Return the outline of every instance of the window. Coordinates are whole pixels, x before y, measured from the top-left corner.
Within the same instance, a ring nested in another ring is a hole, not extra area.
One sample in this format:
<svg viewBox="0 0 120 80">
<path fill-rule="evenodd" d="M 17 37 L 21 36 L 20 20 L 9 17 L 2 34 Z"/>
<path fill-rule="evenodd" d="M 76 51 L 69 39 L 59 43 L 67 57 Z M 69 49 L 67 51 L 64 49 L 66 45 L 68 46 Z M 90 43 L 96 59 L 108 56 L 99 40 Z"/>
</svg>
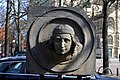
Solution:
<svg viewBox="0 0 120 80">
<path fill-rule="evenodd" d="M 97 38 L 97 48 L 100 48 L 100 39 L 98 35 Z"/>
<path fill-rule="evenodd" d="M 115 27 L 114 29 L 115 23 L 115 22 L 113 18 L 111 16 L 110 18 L 109 16 L 107 25 L 109 29 L 113 29 L 114 31 Z"/>
<path fill-rule="evenodd" d="M 109 45 L 113 45 L 113 38 L 110 34 L 108 37 L 108 43 Z"/>
<path fill-rule="evenodd" d="M 7 72 L 10 73 L 20 73 L 22 68 L 23 68 L 23 64 L 25 63 L 22 62 L 17 62 L 13 63 Z"/>
</svg>

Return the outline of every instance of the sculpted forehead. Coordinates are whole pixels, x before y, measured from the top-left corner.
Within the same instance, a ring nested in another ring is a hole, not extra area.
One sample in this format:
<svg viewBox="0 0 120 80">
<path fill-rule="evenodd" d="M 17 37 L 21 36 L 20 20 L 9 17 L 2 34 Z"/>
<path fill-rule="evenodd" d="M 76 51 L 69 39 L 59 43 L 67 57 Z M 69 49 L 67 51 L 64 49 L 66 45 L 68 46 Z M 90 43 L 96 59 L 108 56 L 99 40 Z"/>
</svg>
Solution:
<svg viewBox="0 0 120 80">
<path fill-rule="evenodd" d="M 71 39 L 71 35 L 69 34 L 57 34 L 56 33 L 55 38 L 66 38 Z"/>
</svg>

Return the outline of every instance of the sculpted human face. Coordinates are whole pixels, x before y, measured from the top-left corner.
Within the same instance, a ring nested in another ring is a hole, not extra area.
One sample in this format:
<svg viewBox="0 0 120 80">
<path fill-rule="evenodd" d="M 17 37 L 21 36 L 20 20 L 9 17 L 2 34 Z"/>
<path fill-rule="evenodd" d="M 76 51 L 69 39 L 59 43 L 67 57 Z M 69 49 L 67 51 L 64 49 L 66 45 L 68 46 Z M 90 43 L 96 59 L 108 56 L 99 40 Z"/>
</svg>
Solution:
<svg viewBox="0 0 120 80">
<path fill-rule="evenodd" d="M 56 35 L 54 39 L 54 47 L 57 54 L 61 54 L 62 55 L 68 53 L 70 50 L 72 42 L 71 35 L 69 34 L 56 34 Z"/>
</svg>

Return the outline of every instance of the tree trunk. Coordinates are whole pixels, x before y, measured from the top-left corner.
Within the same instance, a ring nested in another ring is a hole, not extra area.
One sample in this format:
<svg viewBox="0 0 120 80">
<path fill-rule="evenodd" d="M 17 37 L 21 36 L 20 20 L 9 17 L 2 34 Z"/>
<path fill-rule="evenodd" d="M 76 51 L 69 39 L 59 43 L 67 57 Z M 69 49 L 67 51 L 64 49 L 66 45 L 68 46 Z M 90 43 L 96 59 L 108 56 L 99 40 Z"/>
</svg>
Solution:
<svg viewBox="0 0 120 80">
<path fill-rule="evenodd" d="M 108 3 L 106 0 L 103 2 L 103 15 L 104 13 L 103 22 L 103 29 L 102 33 L 103 41 L 103 66 L 104 74 L 108 74 L 109 73 L 107 68 L 109 67 L 109 62 L 108 59 L 109 61 L 108 57 L 109 59 L 108 54 L 108 47 L 107 34 L 107 18 L 108 14 L 107 16 L 107 11 L 108 7 L 107 9 Z"/>
<path fill-rule="evenodd" d="M 20 0 L 18 0 L 18 16 L 17 21 L 17 25 L 18 37 L 18 51 L 21 51 L 20 38 L 20 25 L 19 27 L 20 23 Z"/>
<path fill-rule="evenodd" d="M 7 5 L 6 18 L 5 31 L 5 48 L 4 55 L 5 57 L 8 56 L 8 51 L 9 53 L 8 47 L 9 49 L 8 44 L 9 46 L 9 40 L 8 31 L 10 30 L 8 30 L 10 26 L 10 8 L 11 4 L 10 6 L 10 0 L 7 0 Z"/>
</svg>

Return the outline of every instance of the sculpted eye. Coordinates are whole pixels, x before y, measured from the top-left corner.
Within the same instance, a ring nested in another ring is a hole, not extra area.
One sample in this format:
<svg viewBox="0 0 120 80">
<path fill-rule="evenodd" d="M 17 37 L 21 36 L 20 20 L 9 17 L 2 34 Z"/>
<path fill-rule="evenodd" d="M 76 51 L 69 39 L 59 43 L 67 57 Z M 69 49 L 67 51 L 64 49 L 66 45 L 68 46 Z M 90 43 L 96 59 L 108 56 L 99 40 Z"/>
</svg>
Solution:
<svg viewBox="0 0 120 80">
<path fill-rule="evenodd" d="M 56 38 L 53 40 L 57 43 L 58 43 L 62 40 L 60 38 Z"/>
<path fill-rule="evenodd" d="M 63 40 L 67 43 L 71 41 L 70 40 L 66 38 L 66 39 Z"/>
</svg>

